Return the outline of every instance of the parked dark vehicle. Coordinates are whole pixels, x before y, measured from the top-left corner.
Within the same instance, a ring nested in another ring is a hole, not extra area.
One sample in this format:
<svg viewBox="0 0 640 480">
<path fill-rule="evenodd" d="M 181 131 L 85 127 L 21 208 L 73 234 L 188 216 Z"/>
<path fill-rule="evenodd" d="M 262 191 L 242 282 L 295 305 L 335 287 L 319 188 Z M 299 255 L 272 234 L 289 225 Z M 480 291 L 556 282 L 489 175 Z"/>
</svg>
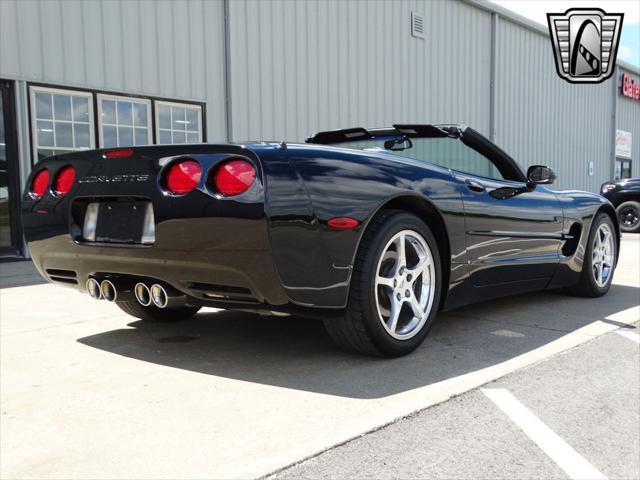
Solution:
<svg viewBox="0 0 640 480">
<path fill-rule="evenodd" d="M 640 177 L 633 179 L 625 179 L 604 183 L 601 188 L 601 194 L 613 204 L 616 210 L 620 227 L 623 232 L 637 233 L 640 232 Z"/>
<path fill-rule="evenodd" d="M 620 237 L 614 209 L 602 196 L 583 192 L 555 192 L 547 188 L 556 176 L 548 166 L 530 166 L 526 177 L 513 159 L 473 129 L 455 125 L 397 125 L 382 129 L 356 128 L 315 134 L 304 144 L 249 142 L 243 144 L 154 146 L 78 152 L 47 158 L 36 165 L 28 181 L 22 209 L 26 238 L 37 268 L 48 281 L 88 292 L 93 298 L 111 301 L 129 314 L 146 320 L 180 320 L 194 315 L 202 306 L 254 311 L 263 310 L 321 318 L 334 341 L 345 350 L 380 356 L 400 356 L 413 350 L 424 340 L 438 311 L 507 295 L 543 289 L 566 288 L 570 293 L 597 298 L 609 290 L 617 260 Z"/>
</svg>

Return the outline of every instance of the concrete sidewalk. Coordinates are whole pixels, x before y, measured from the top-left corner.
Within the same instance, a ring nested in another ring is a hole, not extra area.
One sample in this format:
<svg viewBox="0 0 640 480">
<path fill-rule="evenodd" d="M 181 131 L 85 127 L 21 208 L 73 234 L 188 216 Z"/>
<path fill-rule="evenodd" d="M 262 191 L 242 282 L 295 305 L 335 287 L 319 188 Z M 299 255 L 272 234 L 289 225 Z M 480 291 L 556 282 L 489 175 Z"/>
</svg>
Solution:
<svg viewBox="0 0 640 480">
<path fill-rule="evenodd" d="M 106 302 L 96 302 L 72 290 L 44 284 L 0 289 L 0 383 L 2 410 L 0 429 L 1 471 L 2 478 L 190 478 L 195 477 L 242 478 L 262 476 L 424 408 L 429 407 L 637 320 L 640 316 L 640 243 L 637 237 L 625 237 L 620 264 L 610 293 L 601 299 L 583 299 L 545 292 L 479 304 L 439 316 L 425 344 L 412 355 L 390 361 L 348 355 L 334 348 L 318 321 L 208 310 L 182 325 L 155 325 L 133 320 Z"/>
<path fill-rule="evenodd" d="M 327 452 L 277 474 L 270 478 L 321 479 L 346 478 L 373 479 L 410 478 L 455 479 L 490 478 L 529 479 L 567 478 L 567 474 L 479 390 L 470 392 Z M 520 370 L 486 386 L 490 389 L 506 389 L 525 405 L 547 425 L 608 478 L 640 479 L 640 345 L 613 332 L 597 338 L 593 341 L 530 367 Z M 639 333 L 637 323 L 631 332 Z"/>
</svg>

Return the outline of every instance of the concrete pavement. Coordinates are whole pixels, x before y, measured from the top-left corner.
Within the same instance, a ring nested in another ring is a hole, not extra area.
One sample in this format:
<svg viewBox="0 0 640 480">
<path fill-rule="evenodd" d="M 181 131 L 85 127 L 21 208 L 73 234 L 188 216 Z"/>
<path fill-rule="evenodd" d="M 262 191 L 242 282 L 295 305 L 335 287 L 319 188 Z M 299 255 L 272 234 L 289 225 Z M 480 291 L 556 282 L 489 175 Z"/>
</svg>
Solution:
<svg viewBox="0 0 640 480">
<path fill-rule="evenodd" d="M 340 479 L 347 478 L 370 479 L 403 478 L 461 479 L 477 478 L 544 479 L 567 478 L 567 474 L 479 389 L 474 390 L 322 454 L 270 477 L 276 479 Z M 630 479 L 640 478 L 640 345 L 613 332 L 574 349 L 485 385 L 484 389 L 506 389 L 607 478 Z M 639 333 L 637 323 L 631 332 Z"/>
<path fill-rule="evenodd" d="M 25 286 L 0 288 L 0 385 L 2 410 L 0 418 L 0 473 L 3 478 L 190 478 L 195 477 L 242 478 L 263 476 L 417 411 L 442 402 L 636 321 L 640 316 L 640 238 L 626 236 L 612 290 L 602 299 L 585 299 L 544 292 L 480 304 L 440 315 L 425 344 L 410 356 L 393 360 L 380 360 L 344 354 L 332 345 L 318 321 L 209 310 L 182 324 L 152 325 L 131 319 L 106 302 L 96 302 L 72 290 L 28 281 Z"/>
</svg>

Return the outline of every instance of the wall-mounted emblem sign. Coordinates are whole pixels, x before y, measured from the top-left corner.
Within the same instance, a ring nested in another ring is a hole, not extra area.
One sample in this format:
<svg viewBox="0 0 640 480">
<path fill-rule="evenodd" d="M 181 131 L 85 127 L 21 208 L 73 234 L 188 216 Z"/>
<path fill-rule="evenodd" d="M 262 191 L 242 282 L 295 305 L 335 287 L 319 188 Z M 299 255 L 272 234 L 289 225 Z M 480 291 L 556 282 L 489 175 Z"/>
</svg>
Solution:
<svg viewBox="0 0 640 480">
<path fill-rule="evenodd" d="M 624 14 L 608 14 L 600 9 L 573 8 L 568 10 L 564 13 L 548 13 L 547 17 L 556 63 L 557 73 L 564 79 L 572 83 L 599 83 L 610 77 L 614 70 L 619 40 Z"/>
</svg>

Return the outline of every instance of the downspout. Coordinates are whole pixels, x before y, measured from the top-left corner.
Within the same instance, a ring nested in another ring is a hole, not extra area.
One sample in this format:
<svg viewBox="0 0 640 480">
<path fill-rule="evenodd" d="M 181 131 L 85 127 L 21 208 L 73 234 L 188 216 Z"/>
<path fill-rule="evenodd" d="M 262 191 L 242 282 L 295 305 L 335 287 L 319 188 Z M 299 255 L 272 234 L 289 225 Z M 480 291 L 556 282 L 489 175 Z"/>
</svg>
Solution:
<svg viewBox="0 0 640 480">
<path fill-rule="evenodd" d="M 497 67 L 497 29 L 499 18 L 498 14 L 494 12 L 491 16 L 491 41 L 490 64 L 490 86 L 489 99 L 490 103 L 489 116 L 489 136 L 491 141 L 495 143 L 497 134 L 496 117 L 496 89 Z"/>
<path fill-rule="evenodd" d="M 614 64 L 614 71 L 612 83 L 612 108 L 611 123 L 612 121 L 611 130 L 611 146 L 612 150 L 611 153 L 610 178 L 602 181 L 614 180 L 615 176 L 616 150 L 617 113 L 618 99 L 618 89 L 620 77 L 619 76 L 619 67 Z"/>
<path fill-rule="evenodd" d="M 224 50 L 224 79 L 225 113 L 225 125 L 226 141 L 231 142 L 233 137 L 232 130 L 232 112 L 231 89 L 231 72 L 230 35 L 230 25 L 229 0 L 223 0 L 223 10 Z"/>
</svg>

